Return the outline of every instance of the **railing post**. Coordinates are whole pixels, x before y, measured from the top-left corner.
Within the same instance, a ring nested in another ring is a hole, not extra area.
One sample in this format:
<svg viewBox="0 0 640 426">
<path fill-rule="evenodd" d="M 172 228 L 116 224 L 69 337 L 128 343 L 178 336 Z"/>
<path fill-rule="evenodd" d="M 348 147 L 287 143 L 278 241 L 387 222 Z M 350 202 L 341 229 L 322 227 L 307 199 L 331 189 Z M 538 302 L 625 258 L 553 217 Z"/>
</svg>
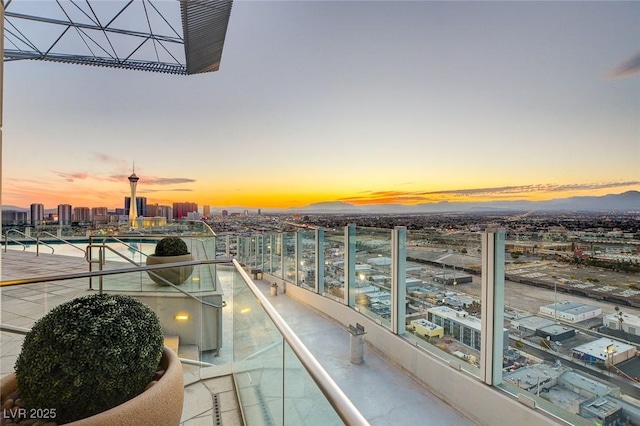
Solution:
<svg viewBox="0 0 640 426">
<path fill-rule="evenodd" d="M 392 310 L 391 315 L 391 327 L 393 333 L 403 335 L 406 330 L 405 324 L 406 312 L 406 241 L 407 229 L 403 226 L 396 226 L 392 231 L 391 246 L 391 306 Z"/>
<path fill-rule="evenodd" d="M 325 285 L 324 280 L 325 257 L 324 254 L 324 228 L 319 228 L 315 230 L 315 263 L 316 267 L 315 280 L 314 286 L 316 294 L 324 294 Z"/>
<path fill-rule="evenodd" d="M 356 238 L 356 228 L 354 224 L 345 226 L 344 231 L 344 290 L 343 288 L 344 296 L 344 303 L 348 306 L 355 307 L 355 284 Z"/>
<path fill-rule="evenodd" d="M 487 232 L 482 235 L 482 245 L 481 314 L 481 380 L 488 385 L 499 385 L 502 381 L 502 355 L 504 348 L 504 271 L 505 235 L 504 230 Z"/>
</svg>

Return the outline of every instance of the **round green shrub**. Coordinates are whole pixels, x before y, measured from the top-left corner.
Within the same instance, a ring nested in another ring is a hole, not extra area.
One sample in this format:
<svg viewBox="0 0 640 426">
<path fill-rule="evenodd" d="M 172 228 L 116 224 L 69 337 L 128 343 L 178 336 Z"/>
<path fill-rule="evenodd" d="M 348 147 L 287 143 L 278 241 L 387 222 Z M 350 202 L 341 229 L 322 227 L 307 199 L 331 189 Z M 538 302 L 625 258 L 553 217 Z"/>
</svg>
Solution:
<svg viewBox="0 0 640 426">
<path fill-rule="evenodd" d="M 15 368 L 19 394 L 28 409 L 55 409 L 58 424 L 78 420 L 108 410 L 142 393 L 156 372 L 162 355 L 163 345 L 163 335 L 158 317 L 147 305 L 129 296 L 96 294 L 78 298 L 56 307 L 38 321 L 25 337 Z"/>
<path fill-rule="evenodd" d="M 173 256 L 184 255 L 189 254 L 188 247 L 186 243 L 182 239 L 178 237 L 170 236 L 172 237 L 166 237 L 160 240 L 157 244 L 155 248 L 155 256 Z"/>
</svg>

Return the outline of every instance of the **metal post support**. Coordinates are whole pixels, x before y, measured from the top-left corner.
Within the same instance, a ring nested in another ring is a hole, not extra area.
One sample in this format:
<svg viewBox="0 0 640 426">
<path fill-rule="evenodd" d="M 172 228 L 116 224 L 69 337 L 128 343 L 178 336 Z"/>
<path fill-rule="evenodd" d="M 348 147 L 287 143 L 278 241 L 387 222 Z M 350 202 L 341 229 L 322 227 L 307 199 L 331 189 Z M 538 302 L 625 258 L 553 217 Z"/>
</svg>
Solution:
<svg viewBox="0 0 640 426">
<path fill-rule="evenodd" d="M 356 228 L 354 224 L 345 226 L 344 231 L 344 303 L 348 306 L 355 307 L 355 284 L 356 238 Z"/>
<path fill-rule="evenodd" d="M 481 345 L 481 380 L 488 385 L 499 385 L 502 381 L 502 356 L 505 344 L 504 339 L 504 265 L 505 235 L 504 230 L 487 232 L 482 235 L 482 245 L 481 316 L 481 330 L 482 334 Z"/>
<path fill-rule="evenodd" d="M 360 364 L 363 362 L 364 350 L 364 338 L 365 330 L 363 326 L 356 322 L 356 327 L 350 324 L 347 329 L 350 334 L 350 362 L 354 364 Z"/>
<path fill-rule="evenodd" d="M 315 263 L 316 267 L 315 280 L 314 286 L 316 294 L 324 294 L 324 274 L 325 268 L 324 245 L 324 229 L 319 228 L 315 230 Z"/>
<path fill-rule="evenodd" d="M 391 327 L 393 333 L 401 335 L 405 334 L 406 328 L 406 274 L 406 241 L 407 229 L 403 226 L 397 226 L 392 230 L 391 247 L 391 309 Z"/>
</svg>

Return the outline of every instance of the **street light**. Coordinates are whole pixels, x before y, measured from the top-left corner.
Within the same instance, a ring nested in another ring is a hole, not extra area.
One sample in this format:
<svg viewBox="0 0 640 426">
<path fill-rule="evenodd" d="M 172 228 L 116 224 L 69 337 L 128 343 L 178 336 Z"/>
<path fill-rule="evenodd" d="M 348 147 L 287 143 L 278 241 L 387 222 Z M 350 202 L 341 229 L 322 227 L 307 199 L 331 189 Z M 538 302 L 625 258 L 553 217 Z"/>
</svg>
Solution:
<svg viewBox="0 0 640 426">
<path fill-rule="evenodd" d="M 554 282 L 554 320 L 557 324 L 557 278 Z"/>
</svg>

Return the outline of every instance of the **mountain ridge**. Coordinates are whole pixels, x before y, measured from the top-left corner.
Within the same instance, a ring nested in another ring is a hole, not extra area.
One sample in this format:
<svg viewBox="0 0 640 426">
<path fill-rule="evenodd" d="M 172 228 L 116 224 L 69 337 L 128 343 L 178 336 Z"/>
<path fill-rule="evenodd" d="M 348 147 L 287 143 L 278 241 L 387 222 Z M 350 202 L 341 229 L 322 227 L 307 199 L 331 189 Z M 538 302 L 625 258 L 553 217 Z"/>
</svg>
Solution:
<svg viewBox="0 0 640 426">
<path fill-rule="evenodd" d="M 262 208 L 262 213 L 307 213 L 330 214 L 403 214 L 438 213 L 477 213 L 486 212 L 503 213 L 519 211 L 538 211 L 542 212 L 565 211 L 590 212 L 640 212 L 640 191 L 631 190 L 618 194 L 609 194 L 601 196 L 579 196 L 560 198 L 542 201 L 517 200 L 511 201 L 459 202 L 442 201 L 435 203 L 422 203 L 413 205 L 389 204 L 357 205 L 341 201 L 330 201 L 320 202 L 297 208 Z M 235 207 L 211 207 L 215 210 L 244 210 L 255 211 L 257 208 Z M 3 211 L 13 210 L 24 211 L 29 211 L 29 209 L 11 205 L 2 205 Z M 45 209 L 45 212 L 57 212 L 53 209 Z"/>
</svg>

